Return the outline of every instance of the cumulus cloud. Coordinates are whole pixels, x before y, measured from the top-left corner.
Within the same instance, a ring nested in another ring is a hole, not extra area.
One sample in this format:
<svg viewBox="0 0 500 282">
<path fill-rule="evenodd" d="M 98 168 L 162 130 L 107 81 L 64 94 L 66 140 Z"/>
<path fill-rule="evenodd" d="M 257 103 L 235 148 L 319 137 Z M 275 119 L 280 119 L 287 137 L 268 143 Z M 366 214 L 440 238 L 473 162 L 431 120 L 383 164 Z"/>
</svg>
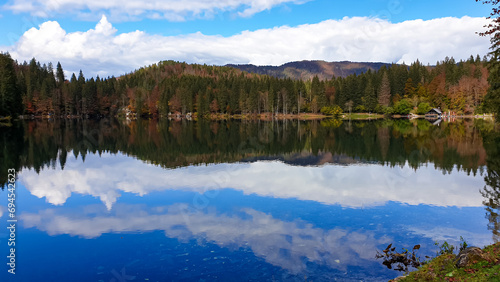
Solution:
<svg viewBox="0 0 500 282">
<path fill-rule="evenodd" d="M 310 0 L 220 0 L 216 1 L 210 0 L 190 0 L 186 1 L 168 0 L 134 0 L 130 1 L 114 0 L 101 1 L 97 0 L 77 1 L 79 0 L 53 0 L 49 1 L 41 0 L 12 0 L 11 2 L 4 5 L 3 8 L 14 12 L 23 13 L 28 12 L 35 16 L 46 17 L 56 14 L 72 14 L 84 19 L 91 19 L 100 14 L 105 13 L 115 19 L 124 20 L 132 20 L 145 18 L 158 19 L 166 19 L 172 21 L 183 21 L 187 19 L 198 18 L 209 18 L 220 12 L 229 12 L 242 17 L 249 17 L 255 14 L 283 4 L 301 4 Z"/>
<path fill-rule="evenodd" d="M 463 172 L 455 171 L 450 175 L 444 175 L 433 168 L 423 167 L 415 171 L 407 166 L 391 168 L 378 165 L 354 166 L 340 166 L 330 165 L 319 167 L 301 167 L 289 166 L 280 162 L 262 162 L 235 164 L 221 164 L 205 166 L 194 166 L 168 170 L 123 156 L 111 156 L 106 153 L 102 159 L 97 155 L 87 155 L 84 163 L 79 160 L 68 160 L 65 169 L 45 169 L 38 173 L 33 170 L 24 170 L 20 175 L 20 180 L 32 194 L 54 205 L 63 205 L 73 193 L 93 196 L 100 199 L 110 211 L 123 192 L 144 195 L 157 191 L 175 190 L 214 194 L 220 189 L 231 188 L 242 192 L 247 195 L 252 194 L 261 196 L 287 199 L 294 198 L 301 200 L 314 201 L 325 204 L 354 208 L 381 206 L 391 201 L 413 205 L 421 204 L 439 206 L 482 207 L 483 196 L 477 191 L 484 186 L 484 179 L 470 176 Z"/>
<path fill-rule="evenodd" d="M 43 62 L 53 62 L 60 61 L 68 72 L 77 72 L 83 68 L 85 75 L 120 75 L 159 61 L 171 59 L 191 63 L 201 63 L 223 65 L 228 63 L 266 65 L 279 65 L 287 62 L 300 60 L 353 61 L 410 63 L 418 59 L 424 63 L 434 64 L 448 56 L 458 59 L 466 59 L 471 55 L 488 53 L 489 42 L 488 38 L 480 37 L 474 32 L 481 31 L 488 20 L 483 18 L 443 18 L 425 21 L 417 20 L 396 23 L 374 18 L 345 18 L 341 20 L 328 20 L 314 24 L 307 24 L 294 27 L 286 26 L 242 32 L 233 36 L 205 35 L 200 32 L 188 35 L 170 36 L 151 35 L 139 30 L 126 33 L 119 33 L 104 15 L 95 28 L 84 32 L 66 32 L 57 22 L 49 21 L 27 31 L 23 35 L 15 45 L 7 48 L 13 57 L 21 61 L 34 57 Z"/>
</svg>

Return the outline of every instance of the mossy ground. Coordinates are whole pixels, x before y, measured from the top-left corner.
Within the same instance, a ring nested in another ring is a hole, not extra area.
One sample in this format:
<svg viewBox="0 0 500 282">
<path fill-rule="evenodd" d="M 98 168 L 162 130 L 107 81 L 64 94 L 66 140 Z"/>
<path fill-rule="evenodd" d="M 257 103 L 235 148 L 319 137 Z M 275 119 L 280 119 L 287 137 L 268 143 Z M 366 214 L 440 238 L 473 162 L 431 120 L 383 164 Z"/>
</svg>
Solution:
<svg viewBox="0 0 500 282">
<path fill-rule="evenodd" d="M 416 271 L 412 272 L 406 277 L 398 279 L 397 281 L 464 281 L 500 281 L 500 243 L 496 243 L 496 244 L 488 246 L 483 249 L 484 253 L 484 259 L 478 260 L 474 260 L 465 267 L 463 268 L 457 268 L 455 265 L 455 254 L 446 254 L 436 257 L 428 263 L 421 267 Z"/>
</svg>

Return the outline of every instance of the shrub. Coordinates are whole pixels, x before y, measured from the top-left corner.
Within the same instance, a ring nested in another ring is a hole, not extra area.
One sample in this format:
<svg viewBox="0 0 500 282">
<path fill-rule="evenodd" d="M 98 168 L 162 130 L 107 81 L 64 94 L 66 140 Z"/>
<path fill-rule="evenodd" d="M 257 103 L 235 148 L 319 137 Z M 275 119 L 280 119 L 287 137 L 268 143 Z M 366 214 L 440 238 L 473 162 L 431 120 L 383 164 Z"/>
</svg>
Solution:
<svg viewBox="0 0 500 282">
<path fill-rule="evenodd" d="M 357 106 L 354 110 L 355 112 L 362 113 L 367 111 L 366 107 L 364 105 L 361 105 Z"/>
<path fill-rule="evenodd" d="M 425 102 L 423 102 L 419 104 L 417 110 L 417 114 L 420 115 L 424 115 L 432 109 L 430 105 L 427 103 Z"/>
<path fill-rule="evenodd" d="M 393 108 L 391 107 L 388 107 L 384 108 L 384 114 L 389 115 L 391 115 L 395 113 Z"/>
<path fill-rule="evenodd" d="M 342 110 L 340 106 L 336 105 L 332 106 L 326 106 L 322 108 L 320 112 L 326 115 L 338 116 L 342 114 L 343 111 Z"/>
<path fill-rule="evenodd" d="M 406 99 L 402 99 L 394 105 L 394 113 L 396 114 L 405 115 L 409 114 L 412 109 L 412 104 Z"/>
</svg>

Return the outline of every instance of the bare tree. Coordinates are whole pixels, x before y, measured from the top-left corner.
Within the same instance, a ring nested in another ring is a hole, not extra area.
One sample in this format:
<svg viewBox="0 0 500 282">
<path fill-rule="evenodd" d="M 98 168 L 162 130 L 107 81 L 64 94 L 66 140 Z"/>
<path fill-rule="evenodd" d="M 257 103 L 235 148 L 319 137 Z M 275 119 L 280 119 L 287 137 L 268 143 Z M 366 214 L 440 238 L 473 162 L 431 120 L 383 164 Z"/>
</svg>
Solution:
<svg viewBox="0 0 500 282">
<path fill-rule="evenodd" d="M 354 104 L 355 103 L 351 100 L 347 102 L 346 103 L 345 105 L 349 112 L 349 115 L 351 115 L 351 111 Z"/>
</svg>

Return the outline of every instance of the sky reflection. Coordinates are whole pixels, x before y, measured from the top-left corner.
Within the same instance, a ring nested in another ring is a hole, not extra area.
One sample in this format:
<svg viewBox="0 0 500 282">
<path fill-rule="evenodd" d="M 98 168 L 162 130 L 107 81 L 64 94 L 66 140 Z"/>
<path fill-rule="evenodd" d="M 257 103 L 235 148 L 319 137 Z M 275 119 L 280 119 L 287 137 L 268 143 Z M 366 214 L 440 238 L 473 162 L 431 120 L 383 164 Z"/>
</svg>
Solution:
<svg viewBox="0 0 500 282">
<path fill-rule="evenodd" d="M 54 205 L 63 205 L 73 193 L 92 196 L 100 199 L 106 206 L 109 211 L 124 192 L 142 196 L 155 191 L 177 190 L 203 193 L 224 188 L 231 188 L 242 192 L 246 195 L 253 194 L 261 196 L 287 199 L 292 198 L 332 205 L 337 204 L 344 207 L 357 208 L 379 206 L 391 201 L 413 205 L 425 204 L 437 206 L 482 207 L 483 199 L 479 191 L 484 185 L 484 178 L 468 175 L 462 171 L 455 170 L 450 174 L 444 174 L 430 165 L 414 170 L 408 167 L 391 167 L 379 165 L 358 164 L 346 166 L 333 165 L 298 167 L 275 161 L 262 161 L 250 163 L 216 164 L 169 169 L 159 167 L 122 155 L 103 154 L 103 155 L 87 155 L 84 163 L 80 158 L 68 160 L 65 169 L 44 169 L 38 174 L 33 170 L 23 170 L 20 176 L 20 180 L 32 194 Z"/>
<path fill-rule="evenodd" d="M 110 213 L 98 206 L 88 206 L 83 209 L 47 209 L 34 213 L 23 213 L 21 219 L 25 228 L 36 228 L 53 236 L 65 234 L 87 238 L 96 238 L 106 233 L 147 232 L 158 230 L 164 231 L 166 236 L 184 242 L 195 239 L 201 243 L 206 242 L 230 249 L 249 248 L 257 256 L 264 258 L 267 262 L 295 273 L 305 271 L 307 261 L 327 266 L 334 269 L 345 270 L 347 266 L 361 266 L 370 261 L 375 262 L 375 252 L 378 245 L 391 242 L 392 238 L 371 231 L 336 228 L 326 230 L 299 219 L 291 222 L 278 219 L 268 214 L 249 208 L 243 208 L 233 215 L 221 214 L 214 210 L 208 211 L 194 210 L 183 204 L 175 204 L 170 206 L 147 208 L 137 205 L 119 205 Z"/>
<path fill-rule="evenodd" d="M 375 253 L 391 243 L 400 248 L 410 248 L 415 244 L 422 244 L 421 256 L 435 254 L 434 242 L 445 240 L 457 246 L 459 236 L 463 236 L 471 245 L 483 246 L 492 242 L 484 214 L 483 199 L 479 191 L 484 185 L 483 177 L 470 175 L 457 170 L 445 175 L 430 164 L 415 170 L 408 167 L 392 167 L 358 162 L 349 165 L 327 164 L 320 166 L 294 166 L 278 161 L 267 161 L 191 166 L 173 169 L 166 169 L 120 154 L 88 154 L 83 162 L 81 157 L 68 159 L 63 171 L 60 167 L 44 168 L 39 173 L 25 168 L 19 175 L 20 234 L 32 236 L 31 246 L 20 250 L 24 257 L 38 258 L 32 250 L 51 247 L 50 243 L 67 242 L 61 248 L 61 253 L 86 258 L 93 269 L 116 269 L 115 260 L 129 266 L 138 278 L 153 273 L 158 280 L 174 276 L 178 279 L 231 274 L 224 262 L 239 266 L 236 270 L 271 279 L 277 273 L 297 278 L 307 276 L 316 281 L 327 281 L 334 277 L 351 281 L 386 281 L 398 275 L 375 260 Z M 86 249 L 73 253 L 72 246 L 88 246 L 90 253 Z M 164 257 L 170 261 L 168 273 L 164 267 Z M 110 254 L 98 255 L 101 248 Z M 46 270 L 39 268 L 36 273 L 44 274 Z M 122 254 L 125 245 L 130 252 Z"/>
</svg>

